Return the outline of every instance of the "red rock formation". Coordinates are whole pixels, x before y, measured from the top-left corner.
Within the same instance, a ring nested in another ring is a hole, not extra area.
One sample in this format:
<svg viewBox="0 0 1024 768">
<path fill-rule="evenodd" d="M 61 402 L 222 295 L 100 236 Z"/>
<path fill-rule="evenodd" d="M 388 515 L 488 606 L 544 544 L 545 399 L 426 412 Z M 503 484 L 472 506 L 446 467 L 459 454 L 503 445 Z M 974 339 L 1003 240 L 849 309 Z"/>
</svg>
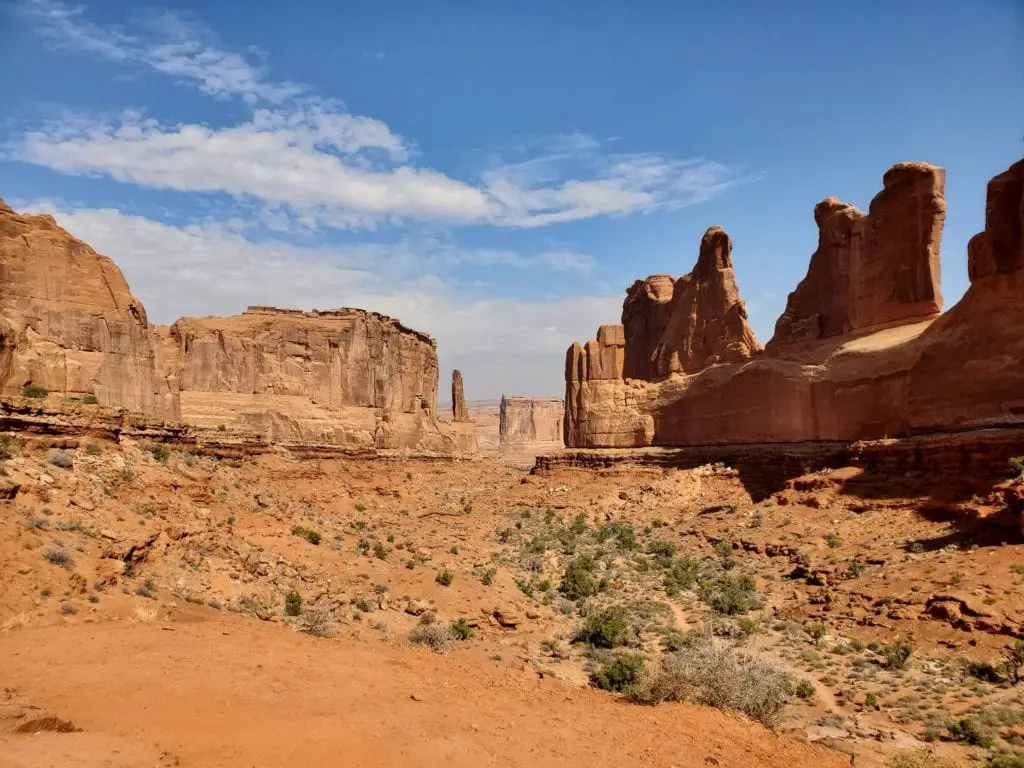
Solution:
<svg viewBox="0 0 1024 768">
<path fill-rule="evenodd" d="M 576 344 L 567 358 L 566 442 L 571 447 L 673 446 L 730 443 L 840 441 L 1024 423 L 1024 215 L 1024 164 L 1021 160 L 989 183 L 985 231 L 970 242 L 969 254 L 972 285 L 960 302 L 937 320 L 938 240 L 942 222 L 941 170 L 919 164 L 901 164 L 886 175 L 886 185 L 865 218 L 850 207 L 828 200 L 817 208 L 822 240 L 806 279 L 792 296 L 768 353 L 653 382 L 587 379 L 586 356 Z M 633 337 L 627 328 L 625 359 L 634 360 L 629 346 Z M 832 299 L 826 289 L 831 279 L 841 288 Z"/>
<path fill-rule="evenodd" d="M 872 200 L 867 216 L 851 205 L 830 197 L 817 205 L 814 212 L 819 231 L 819 246 L 812 256 L 807 275 L 790 295 L 785 309 L 767 346 L 769 353 L 777 354 L 786 346 L 888 325 L 934 318 L 941 310 L 939 247 L 945 216 L 944 169 L 921 163 L 900 163 L 883 175 L 884 189 Z"/>
<path fill-rule="evenodd" d="M 175 385 L 155 376 L 153 346 L 145 309 L 132 295 L 122 273 L 110 259 L 99 254 L 58 226 L 50 215 L 19 215 L 0 200 L 0 390 L 7 395 L 20 394 L 26 384 L 42 387 L 65 399 L 93 395 L 101 405 L 119 406 L 145 414 L 173 418 L 178 414 Z"/>
<path fill-rule="evenodd" d="M 703 236 L 697 262 L 693 270 L 671 284 L 669 276 L 660 275 L 636 282 L 627 292 L 622 315 L 626 347 L 625 378 L 653 381 L 675 373 L 697 371 L 713 364 L 747 358 L 761 349 L 748 325 L 745 307 L 739 295 L 731 259 L 731 239 L 721 227 L 710 227 Z"/>
<path fill-rule="evenodd" d="M 562 423 L 564 410 L 563 401 L 555 398 L 533 398 L 502 395 L 501 399 L 499 421 L 499 439 L 503 447 L 518 444 L 541 443 L 561 443 L 563 430 Z"/>
<path fill-rule="evenodd" d="M 456 368 L 452 373 L 452 398 L 453 422 L 470 422 L 471 420 L 465 400 L 463 378 L 461 372 Z"/>
</svg>

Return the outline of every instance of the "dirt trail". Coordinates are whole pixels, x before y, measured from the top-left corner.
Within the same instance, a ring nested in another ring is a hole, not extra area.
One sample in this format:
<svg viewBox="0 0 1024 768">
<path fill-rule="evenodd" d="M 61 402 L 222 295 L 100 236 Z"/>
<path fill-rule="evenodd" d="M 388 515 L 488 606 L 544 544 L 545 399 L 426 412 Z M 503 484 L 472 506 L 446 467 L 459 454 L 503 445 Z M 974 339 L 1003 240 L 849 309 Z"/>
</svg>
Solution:
<svg viewBox="0 0 1024 768">
<path fill-rule="evenodd" d="M 766 731 L 718 711 L 682 705 L 643 708 L 624 704 L 593 691 L 569 687 L 507 662 L 488 667 L 473 659 L 439 656 L 380 641 L 323 642 L 284 629 L 210 611 L 210 620 L 156 624 L 117 622 L 23 630 L 0 636 L 0 683 L 37 707 L 73 722 L 82 732 L 30 736 L 12 733 L 18 723 L 10 718 L 0 726 L 0 766 L 103 765 L 255 766 L 589 766 L 761 766 L 835 768 L 847 764 L 841 755 L 779 739 Z"/>
</svg>

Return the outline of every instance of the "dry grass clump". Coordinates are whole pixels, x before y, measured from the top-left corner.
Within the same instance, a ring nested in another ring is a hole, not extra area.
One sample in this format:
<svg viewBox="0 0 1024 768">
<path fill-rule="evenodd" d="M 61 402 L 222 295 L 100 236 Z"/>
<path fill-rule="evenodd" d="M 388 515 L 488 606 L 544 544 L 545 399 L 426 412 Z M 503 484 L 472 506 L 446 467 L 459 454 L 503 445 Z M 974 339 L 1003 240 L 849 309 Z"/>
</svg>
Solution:
<svg viewBox="0 0 1024 768">
<path fill-rule="evenodd" d="M 632 692 L 631 698 L 639 703 L 654 704 L 669 701 L 685 701 L 739 712 L 771 728 L 777 726 L 782 710 L 793 694 L 793 682 L 787 674 L 766 662 L 722 644 L 717 644 L 711 640 L 705 640 L 665 657 L 659 670 L 654 672 Z"/>
</svg>

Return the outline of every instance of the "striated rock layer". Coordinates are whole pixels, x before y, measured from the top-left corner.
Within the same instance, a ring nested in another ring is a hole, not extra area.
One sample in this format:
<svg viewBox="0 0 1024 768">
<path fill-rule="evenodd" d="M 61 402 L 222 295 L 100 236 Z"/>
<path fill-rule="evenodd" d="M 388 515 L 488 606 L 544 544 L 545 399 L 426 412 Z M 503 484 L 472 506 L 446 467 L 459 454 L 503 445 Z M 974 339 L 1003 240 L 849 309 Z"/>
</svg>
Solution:
<svg viewBox="0 0 1024 768">
<path fill-rule="evenodd" d="M 94 396 L 100 405 L 119 406 L 137 412 L 174 419 L 179 415 L 174 380 L 164 380 L 154 373 L 154 347 L 145 310 L 131 292 L 118 266 L 66 232 L 48 215 L 18 215 L 0 199 L 0 392 L 10 395 L 20 394 L 26 385 L 44 389 L 63 399 Z"/>
<path fill-rule="evenodd" d="M 503 395 L 501 399 L 499 418 L 499 439 L 502 446 L 533 443 L 562 443 L 564 406 L 562 400 L 553 398 L 533 398 Z"/>
<path fill-rule="evenodd" d="M 182 318 L 169 327 L 155 327 L 160 343 L 160 363 L 165 376 L 176 379 L 180 388 L 182 416 L 187 422 L 210 428 L 240 429 L 265 434 L 268 439 L 398 448 L 447 450 L 460 447 L 460 441 L 435 418 L 438 376 L 437 350 L 433 338 L 405 327 L 392 318 L 358 309 L 307 312 L 252 306 L 244 314 L 230 317 Z"/>
<path fill-rule="evenodd" d="M 354 309 L 312 313 L 255 306 L 240 316 L 221 318 L 182 318 L 170 327 L 150 327 L 142 304 L 133 297 L 117 265 L 61 229 L 50 216 L 19 215 L 0 200 L 0 395 L 21 395 L 27 386 L 50 392 L 48 399 L 117 407 L 152 418 L 185 421 L 191 425 L 267 441 L 454 452 L 475 449 L 473 424 L 444 424 L 436 418 L 438 364 L 435 340 L 382 315 Z"/>
<path fill-rule="evenodd" d="M 885 189 L 874 199 L 867 216 L 830 198 L 816 208 L 820 242 L 806 276 L 791 298 L 764 353 L 750 347 L 730 360 L 711 353 L 706 367 L 690 370 L 683 361 L 698 359 L 680 352 L 678 366 L 663 367 L 659 349 L 691 350 L 711 318 L 721 317 L 722 302 L 692 302 L 689 318 L 669 332 L 678 282 L 669 293 L 664 277 L 651 278 L 630 288 L 624 308 L 624 373 L 617 378 L 592 361 L 606 352 L 600 340 L 584 347 L 574 343 L 567 353 L 565 435 L 569 447 L 594 448 L 871 439 L 904 434 L 1016 425 L 1024 421 L 1024 166 L 1021 160 L 989 183 L 985 229 L 969 245 L 970 288 L 959 303 L 942 316 L 938 280 L 938 251 L 945 206 L 942 196 L 943 171 L 924 164 L 899 164 L 885 175 Z"/>
</svg>

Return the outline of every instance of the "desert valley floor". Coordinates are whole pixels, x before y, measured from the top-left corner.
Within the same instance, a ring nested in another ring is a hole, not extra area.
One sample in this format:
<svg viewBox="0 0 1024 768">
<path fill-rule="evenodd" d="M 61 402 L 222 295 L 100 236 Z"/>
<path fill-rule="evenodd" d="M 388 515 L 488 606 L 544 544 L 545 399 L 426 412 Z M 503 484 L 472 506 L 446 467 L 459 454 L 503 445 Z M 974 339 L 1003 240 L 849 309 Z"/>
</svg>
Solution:
<svg viewBox="0 0 1024 768">
<path fill-rule="evenodd" d="M 837 467 L 791 479 L 777 493 L 752 495 L 736 472 L 722 467 L 580 469 L 558 465 L 539 472 L 500 459 L 294 459 L 283 451 L 242 459 L 203 457 L 155 443 L 36 438 L 7 442 L 0 536 L 0 766 L 496 765 L 827 766 L 882 766 L 901 755 L 939 765 L 1012 748 L 1021 741 L 1024 695 L 1002 674 L 1001 653 L 1024 615 L 1024 545 L 1008 543 L 998 489 L 957 504 L 936 504 L 934 478 L 909 477 L 882 495 L 855 467 Z M 640 657 L 651 670 L 663 659 L 707 642 L 745 663 L 784 672 L 792 683 L 785 708 L 755 716 L 772 727 L 713 708 L 680 703 L 642 704 L 589 685 L 618 660 Z"/>
</svg>

